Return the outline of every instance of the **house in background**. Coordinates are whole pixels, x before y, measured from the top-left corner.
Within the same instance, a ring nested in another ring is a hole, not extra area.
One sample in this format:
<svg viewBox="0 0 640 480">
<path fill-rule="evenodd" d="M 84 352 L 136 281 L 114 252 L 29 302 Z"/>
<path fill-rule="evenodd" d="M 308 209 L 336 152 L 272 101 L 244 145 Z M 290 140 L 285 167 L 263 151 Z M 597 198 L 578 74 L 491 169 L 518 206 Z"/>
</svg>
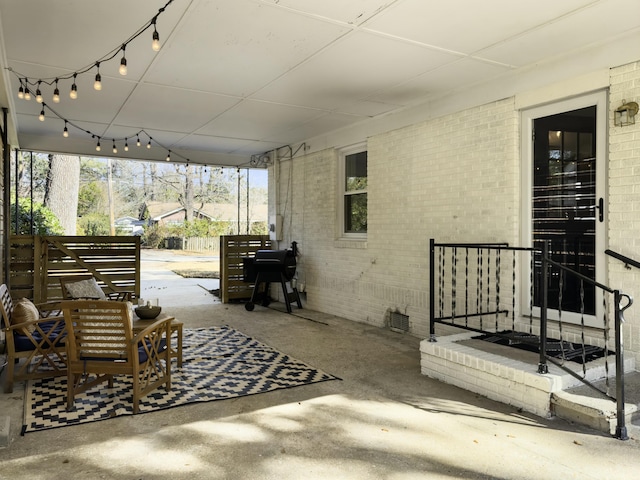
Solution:
<svg viewBox="0 0 640 480">
<path fill-rule="evenodd" d="M 233 204 L 205 204 L 193 210 L 193 219 L 205 219 L 215 222 L 222 222 L 226 225 L 225 229 L 229 234 L 236 233 L 245 233 L 248 222 L 250 231 L 253 226 L 266 224 L 267 218 L 267 204 L 251 206 L 248 212 L 246 208 L 241 208 Z M 164 226 L 181 225 L 186 219 L 185 207 L 177 202 L 147 202 L 141 207 L 140 220 L 144 220 L 150 225 L 160 225 Z"/>
</svg>

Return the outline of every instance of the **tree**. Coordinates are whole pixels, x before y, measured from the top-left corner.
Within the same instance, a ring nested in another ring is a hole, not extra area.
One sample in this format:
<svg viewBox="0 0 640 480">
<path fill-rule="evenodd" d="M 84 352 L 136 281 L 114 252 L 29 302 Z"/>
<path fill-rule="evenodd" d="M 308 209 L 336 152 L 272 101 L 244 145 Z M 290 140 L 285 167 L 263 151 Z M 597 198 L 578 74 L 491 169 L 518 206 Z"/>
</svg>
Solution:
<svg viewBox="0 0 640 480">
<path fill-rule="evenodd" d="M 44 205 L 52 211 L 58 218 L 66 235 L 76 235 L 76 229 L 78 206 L 79 180 L 80 174 L 80 158 L 75 156 L 55 155 L 49 154 L 49 172 L 46 183 L 44 199 Z"/>
</svg>

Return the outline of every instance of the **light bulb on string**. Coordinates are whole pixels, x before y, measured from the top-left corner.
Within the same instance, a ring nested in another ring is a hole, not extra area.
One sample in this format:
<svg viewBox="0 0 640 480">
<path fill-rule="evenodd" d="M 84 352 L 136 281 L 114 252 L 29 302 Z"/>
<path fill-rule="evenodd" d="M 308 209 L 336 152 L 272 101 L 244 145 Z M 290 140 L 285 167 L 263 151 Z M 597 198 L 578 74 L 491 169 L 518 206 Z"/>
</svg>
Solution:
<svg viewBox="0 0 640 480">
<path fill-rule="evenodd" d="M 65 124 L 63 132 L 63 137 L 68 138 L 69 136 L 69 134 L 67 126 L 67 122 L 65 119 Z"/>
<path fill-rule="evenodd" d="M 139 136 L 139 135 L 138 133 L 137 138 L 136 144 L 139 148 L 141 146 L 141 142 Z"/>
<path fill-rule="evenodd" d="M 44 105 L 43 107 L 38 118 L 42 123 L 45 119 L 45 116 Z"/>
<path fill-rule="evenodd" d="M 167 162 L 171 160 L 170 153 L 171 155 L 171 151 L 169 150 L 165 160 L 167 161 Z"/>
<path fill-rule="evenodd" d="M 112 150 L 115 155 L 118 151 L 115 143 L 115 140 L 113 140 L 113 143 Z"/>
<path fill-rule="evenodd" d="M 96 151 L 101 151 L 100 138 L 99 136 L 98 139 L 96 146 Z"/>
<path fill-rule="evenodd" d="M 97 73 L 96 73 L 94 85 L 94 90 L 98 91 L 102 90 L 101 77 L 100 73 L 99 72 L 100 62 L 96 62 Z"/>
<path fill-rule="evenodd" d="M 69 95 L 71 99 L 77 99 L 78 95 L 77 90 L 76 79 L 77 73 L 74 73 L 73 78 L 73 83 L 71 87 L 70 93 Z"/>
<path fill-rule="evenodd" d="M 128 145 L 127 138 L 125 138 L 124 151 L 129 151 L 129 147 Z"/>
<path fill-rule="evenodd" d="M 28 86 L 25 87 L 24 100 L 29 101 L 31 100 L 31 93 L 28 88 Z"/>
<path fill-rule="evenodd" d="M 55 82 L 55 86 L 53 96 L 53 101 L 54 103 L 58 103 L 60 102 L 60 98 L 58 86 L 58 80 L 56 77 Z"/>
<path fill-rule="evenodd" d="M 126 45 L 123 44 L 122 48 L 122 52 L 123 54 L 120 63 L 119 69 L 119 73 L 124 76 L 128 75 L 127 74 L 127 61 L 125 57 L 125 51 Z"/>
<path fill-rule="evenodd" d="M 18 92 L 18 97 L 19 99 L 23 99 L 25 98 L 25 94 L 23 84 L 22 79 L 19 79 L 20 83 L 20 86 Z"/>
<path fill-rule="evenodd" d="M 147 149 L 151 149 L 151 136 L 147 144 Z"/>
<path fill-rule="evenodd" d="M 156 16 L 152 21 L 152 23 L 154 27 L 154 31 L 152 35 L 152 47 L 153 51 L 157 52 L 159 51 L 161 47 L 159 37 L 159 35 L 156 28 Z"/>
<path fill-rule="evenodd" d="M 38 84 L 36 90 L 36 99 L 37 103 L 43 103 L 43 99 L 40 88 L 41 81 L 39 79 Z"/>
</svg>

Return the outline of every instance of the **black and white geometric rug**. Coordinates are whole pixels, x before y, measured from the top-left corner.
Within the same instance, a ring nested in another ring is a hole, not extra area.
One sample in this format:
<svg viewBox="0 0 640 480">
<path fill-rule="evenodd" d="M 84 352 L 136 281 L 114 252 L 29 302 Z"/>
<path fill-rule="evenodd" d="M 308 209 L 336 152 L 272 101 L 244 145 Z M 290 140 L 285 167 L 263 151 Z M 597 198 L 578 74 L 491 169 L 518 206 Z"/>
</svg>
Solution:
<svg viewBox="0 0 640 480">
<path fill-rule="evenodd" d="M 161 387 L 140 400 L 140 413 L 155 411 L 188 404 L 233 398 L 330 380 L 338 379 L 274 349 L 230 327 L 216 327 L 184 330 L 183 345 L 183 365 L 179 369 L 173 359 L 172 368 L 172 388 L 168 393 Z M 127 376 L 114 377 L 114 387 L 110 389 L 105 382 L 75 397 L 74 411 L 66 411 L 66 375 L 27 382 L 25 397 L 23 433 L 104 420 L 133 413 L 130 390 L 131 378 Z"/>
</svg>

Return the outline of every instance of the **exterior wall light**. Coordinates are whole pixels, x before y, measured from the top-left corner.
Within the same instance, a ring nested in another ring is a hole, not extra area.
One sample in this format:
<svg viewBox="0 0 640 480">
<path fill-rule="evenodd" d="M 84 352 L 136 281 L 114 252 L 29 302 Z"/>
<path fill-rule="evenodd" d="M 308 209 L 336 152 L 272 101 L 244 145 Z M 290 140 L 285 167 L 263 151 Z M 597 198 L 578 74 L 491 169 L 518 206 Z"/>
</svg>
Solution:
<svg viewBox="0 0 640 480">
<path fill-rule="evenodd" d="M 622 105 L 615 110 L 614 115 L 614 124 L 617 126 L 625 126 L 635 124 L 635 116 L 638 112 L 639 108 L 638 103 L 634 102 L 627 102 L 623 99 Z"/>
</svg>

